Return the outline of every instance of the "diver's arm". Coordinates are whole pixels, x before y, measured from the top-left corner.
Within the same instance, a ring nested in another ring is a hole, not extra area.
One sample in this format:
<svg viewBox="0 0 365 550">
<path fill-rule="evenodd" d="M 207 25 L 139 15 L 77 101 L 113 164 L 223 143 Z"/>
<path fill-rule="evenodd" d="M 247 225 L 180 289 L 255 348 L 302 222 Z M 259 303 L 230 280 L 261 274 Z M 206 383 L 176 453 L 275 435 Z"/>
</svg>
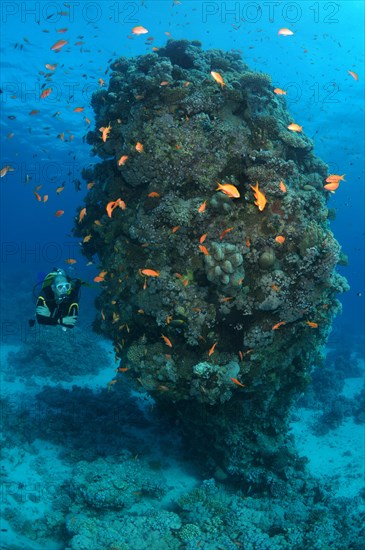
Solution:
<svg viewBox="0 0 365 550">
<path fill-rule="evenodd" d="M 49 309 L 43 296 L 39 296 L 38 299 L 36 307 L 36 317 L 37 321 L 39 324 L 50 325 L 55 325 L 57 324 L 57 320 L 51 317 L 51 313 Z"/>
<path fill-rule="evenodd" d="M 72 302 L 68 310 L 68 315 L 62 318 L 61 321 L 62 326 L 64 326 L 68 328 L 73 328 L 77 321 L 78 311 L 78 303 L 76 302 Z"/>
</svg>

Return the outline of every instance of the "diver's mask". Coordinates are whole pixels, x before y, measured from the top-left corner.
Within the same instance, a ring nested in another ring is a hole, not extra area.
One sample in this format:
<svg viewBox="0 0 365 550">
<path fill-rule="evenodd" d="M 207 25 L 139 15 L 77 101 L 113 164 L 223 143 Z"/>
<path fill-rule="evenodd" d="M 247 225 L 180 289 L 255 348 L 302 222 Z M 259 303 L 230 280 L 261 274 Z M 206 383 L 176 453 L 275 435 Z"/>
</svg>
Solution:
<svg viewBox="0 0 365 550">
<path fill-rule="evenodd" d="M 56 283 L 55 287 L 59 294 L 63 297 L 65 297 L 70 294 L 71 290 L 71 283 L 67 282 L 61 282 L 57 284 Z"/>
</svg>

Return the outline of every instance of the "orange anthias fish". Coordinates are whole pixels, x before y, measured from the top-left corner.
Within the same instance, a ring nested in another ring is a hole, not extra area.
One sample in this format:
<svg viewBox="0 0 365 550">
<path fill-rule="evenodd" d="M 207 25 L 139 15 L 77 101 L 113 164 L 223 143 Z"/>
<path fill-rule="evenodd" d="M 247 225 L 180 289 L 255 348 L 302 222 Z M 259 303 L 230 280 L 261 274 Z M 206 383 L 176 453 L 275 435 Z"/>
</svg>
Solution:
<svg viewBox="0 0 365 550">
<path fill-rule="evenodd" d="M 173 347 L 171 342 L 169 338 L 166 336 L 162 334 L 161 333 L 161 338 L 164 340 L 165 344 L 169 346 L 169 347 Z"/>
<path fill-rule="evenodd" d="M 123 155 L 119 158 L 118 162 L 118 166 L 123 166 L 126 162 L 128 158 L 128 155 Z"/>
<path fill-rule="evenodd" d="M 210 255 L 208 250 L 207 249 L 204 245 L 199 245 L 199 248 L 202 253 L 207 256 L 209 256 Z"/>
<path fill-rule="evenodd" d="M 78 224 L 79 222 L 80 224 L 86 214 L 87 211 L 85 206 L 84 208 L 82 208 L 79 214 Z"/>
<path fill-rule="evenodd" d="M 6 166 L 2 168 L 0 172 L 0 176 L 1 178 L 5 176 L 9 171 L 14 171 L 14 168 L 10 167 L 12 166 L 7 165 Z"/>
<path fill-rule="evenodd" d="M 74 265 L 73 264 L 77 263 L 77 260 L 73 259 L 74 258 L 69 258 L 63 261 L 66 261 L 64 262 L 70 265 Z"/>
<path fill-rule="evenodd" d="M 347 71 L 349 75 L 351 75 L 357 82 L 359 79 L 358 74 L 356 72 L 349 70 Z"/>
<path fill-rule="evenodd" d="M 153 277 L 159 277 L 160 275 L 160 271 L 158 271 L 150 269 L 144 269 L 140 270 L 140 273 L 146 276 Z"/>
<path fill-rule="evenodd" d="M 274 88 L 273 92 L 278 95 L 285 95 L 288 93 L 285 91 L 280 88 Z"/>
<path fill-rule="evenodd" d="M 258 207 L 259 211 L 263 211 L 267 203 L 267 200 L 264 194 L 260 191 L 258 186 L 258 182 L 256 182 L 256 186 L 254 186 L 250 185 L 250 186 L 253 191 L 255 199 L 256 199 L 254 204 Z"/>
<path fill-rule="evenodd" d="M 58 41 L 50 48 L 50 49 L 54 51 L 58 51 L 67 44 L 68 44 L 68 41 L 62 39 Z"/>
<path fill-rule="evenodd" d="M 103 127 L 99 128 L 99 131 L 102 132 L 102 140 L 104 143 L 108 139 L 111 128 L 110 123 L 109 124 L 107 127 Z"/>
<path fill-rule="evenodd" d="M 126 205 L 124 201 L 120 198 L 119 198 L 115 201 L 111 201 L 107 204 L 106 209 L 108 217 L 112 218 L 112 213 L 116 207 L 120 207 L 123 211 L 124 210 L 126 209 Z"/>
<path fill-rule="evenodd" d="M 145 27 L 141 26 L 136 26 L 132 28 L 132 34 L 136 35 L 140 35 L 145 34 L 149 32 Z"/>
<path fill-rule="evenodd" d="M 208 234 L 206 233 L 202 235 L 201 236 L 199 239 L 199 243 L 202 244 L 203 244 L 203 243 L 206 239 Z"/>
<path fill-rule="evenodd" d="M 51 94 L 52 90 L 51 88 L 48 88 L 44 90 L 43 91 L 40 96 L 40 98 L 44 98 L 49 96 Z"/>
<path fill-rule="evenodd" d="M 208 356 L 210 356 L 214 353 L 216 345 L 217 345 L 218 341 L 216 341 L 209 350 L 208 352 Z"/>
<path fill-rule="evenodd" d="M 105 276 L 107 273 L 107 271 L 102 271 L 95 277 L 93 278 L 94 282 L 103 282 L 105 280 Z"/>
<path fill-rule="evenodd" d="M 337 174 L 332 174 L 328 176 L 325 181 L 328 183 L 337 183 L 340 181 L 345 181 L 344 178 L 344 177 L 346 174 L 339 175 Z"/>
<path fill-rule="evenodd" d="M 231 377 L 231 380 L 237 385 L 243 387 L 245 387 L 245 385 L 241 383 L 238 379 L 234 378 Z"/>
<path fill-rule="evenodd" d="M 214 80 L 221 85 L 222 89 L 226 85 L 223 78 L 220 73 L 214 71 L 210 71 L 212 72 L 210 73 Z"/>
<path fill-rule="evenodd" d="M 275 241 L 279 243 L 279 244 L 283 244 L 285 241 L 286 240 L 284 236 L 278 235 L 280 236 L 275 237 Z"/>
<path fill-rule="evenodd" d="M 223 231 L 222 232 L 219 237 L 221 241 L 225 236 L 225 235 L 234 229 L 234 227 L 229 227 L 231 228 L 228 228 Z"/>
<path fill-rule="evenodd" d="M 142 143 L 138 142 L 137 142 L 135 146 L 136 151 L 140 153 L 142 153 L 144 151 L 144 147 Z"/>
<path fill-rule="evenodd" d="M 215 191 L 221 191 L 228 196 L 232 198 L 239 198 L 240 194 L 238 190 L 234 185 L 230 184 L 222 184 L 218 182 L 217 181 L 218 186 Z"/>
<path fill-rule="evenodd" d="M 204 212 L 206 208 L 207 200 L 206 200 L 199 206 L 198 211 L 200 213 Z"/>
<path fill-rule="evenodd" d="M 296 132 L 302 132 L 302 129 L 303 127 L 295 123 L 291 123 L 291 124 L 286 127 L 291 131 Z"/>
<path fill-rule="evenodd" d="M 75 112 L 82 112 L 84 111 L 84 107 L 76 107 L 72 110 Z"/>
<path fill-rule="evenodd" d="M 309 327 L 314 328 L 318 328 L 318 324 L 315 322 L 307 321 L 305 322 Z"/>
<path fill-rule="evenodd" d="M 283 181 L 281 179 L 279 183 L 280 190 L 284 193 L 288 192 L 287 191 L 287 189 Z"/>
<path fill-rule="evenodd" d="M 281 28 L 280 30 L 279 28 L 278 35 L 286 36 L 289 36 L 294 35 L 293 31 L 287 28 Z"/>
<path fill-rule="evenodd" d="M 64 214 L 64 210 L 58 210 L 55 212 L 55 216 L 58 217 L 62 216 Z"/>
<path fill-rule="evenodd" d="M 280 321 L 282 322 L 279 322 L 272 327 L 272 330 L 276 330 L 281 326 L 285 325 L 287 323 L 284 321 Z"/>
<path fill-rule="evenodd" d="M 326 183 L 328 184 L 324 185 L 324 189 L 333 193 L 337 190 L 339 186 L 339 182 L 333 182 L 331 183 Z"/>
</svg>

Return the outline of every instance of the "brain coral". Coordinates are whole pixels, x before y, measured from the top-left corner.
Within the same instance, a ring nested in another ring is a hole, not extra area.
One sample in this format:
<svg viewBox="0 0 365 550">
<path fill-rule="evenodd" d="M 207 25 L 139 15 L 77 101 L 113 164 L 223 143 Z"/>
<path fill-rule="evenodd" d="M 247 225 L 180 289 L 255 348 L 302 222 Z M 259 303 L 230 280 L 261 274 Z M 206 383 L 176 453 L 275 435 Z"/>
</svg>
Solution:
<svg viewBox="0 0 365 550">
<path fill-rule="evenodd" d="M 184 425 L 189 441 L 203 452 L 209 450 L 212 465 L 245 477 L 249 464 L 263 454 L 262 440 L 274 455 L 287 438 L 286 416 L 294 396 L 307 385 L 311 368 L 330 332 L 332 320 L 340 308 L 335 294 L 347 290 L 346 282 L 334 273 L 341 249 L 330 230 L 326 207 L 328 193 L 323 187 L 328 168 L 313 152 L 313 142 L 303 133 L 296 135 L 286 129 L 292 120 L 283 98 L 274 94 L 269 76 L 249 70 L 238 53 L 202 49 L 198 42 L 168 40 L 166 46 L 153 53 L 129 59 L 121 57 L 113 62 L 109 88 L 96 92 L 92 100 L 96 121 L 95 129 L 89 132 L 86 139 L 102 162 L 84 175 L 96 182 L 85 199 L 88 214 L 74 230 L 79 237 L 91 236 L 82 249 L 88 259 L 97 254 L 105 274 L 97 304 L 101 311 L 96 320 L 96 327 L 114 340 L 117 355 L 129 369 L 127 375 L 138 380 L 170 414 L 177 414 Z M 267 202 L 264 209 L 258 210 L 252 190 L 257 183 Z M 234 185 L 241 196 L 233 198 L 217 189 L 217 183 Z M 121 197 L 127 208 L 116 208 L 110 218 L 105 211 L 108 203 Z M 220 72 L 224 82 L 221 86 L 211 77 L 211 71 Z M 232 376 L 224 376 L 228 364 L 238 364 Z M 111 131 L 103 142 L 99 128 L 109 126 Z M 207 375 L 201 375 L 198 366 L 205 365 Z M 257 433 L 266 435 L 256 445 Z"/>
</svg>

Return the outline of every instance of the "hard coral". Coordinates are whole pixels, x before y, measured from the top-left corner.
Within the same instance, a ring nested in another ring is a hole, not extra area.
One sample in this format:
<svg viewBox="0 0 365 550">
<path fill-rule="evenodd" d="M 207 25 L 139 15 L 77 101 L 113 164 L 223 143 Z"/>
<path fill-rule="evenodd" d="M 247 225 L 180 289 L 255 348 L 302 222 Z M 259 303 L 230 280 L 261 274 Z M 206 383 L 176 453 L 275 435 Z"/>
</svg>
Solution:
<svg viewBox="0 0 365 550">
<path fill-rule="evenodd" d="M 313 144 L 303 131 L 298 135 L 286 129 L 292 120 L 284 101 L 273 93 L 270 76 L 250 70 L 237 54 L 216 50 L 204 51 L 197 42 L 171 40 L 155 53 L 113 62 L 109 89 L 94 95 L 92 102 L 96 118 L 96 129 L 88 134 L 88 141 L 103 161 L 87 173 L 95 183 L 86 200 L 89 214 L 74 230 L 79 235 L 93 234 L 96 238 L 83 245 L 85 255 L 98 254 L 103 270 L 108 271 L 98 303 L 105 318 L 96 323 L 115 341 L 116 349 L 129 368 L 127 374 L 152 391 L 159 404 L 175 403 L 173 409 L 192 440 L 208 442 L 206 447 L 218 462 L 227 426 L 236 421 L 235 409 L 240 409 L 239 437 L 230 442 L 226 469 L 240 476 L 263 454 L 263 446 L 253 444 L 248 454 L 245 444 L 257 440 L 257 434 L 277 433 L 277 424 L 286 433 L 285 417 L 296 394 L 307 385 L 309 370 L 329 335 L 332 319 L 340 307 L 335 295 L 347 287 L 335 272 L 341 249 L 329 229 L 322 182 L 327 172 L 325 164 L 313 154 Z M 128 208 L 117 210 L 110 221 L 105 214 L 106 203 L 121 196 Z M 236 185 L 241 197 L 234 199 L 216 191 L 218 182 Z M 257 182 L 268 203 L 259 212 L 250 187 Z M 214 409 L 207 426 L 200 418 L 202 404 Z M 99 128 L 110 124 L 111 130 L 106 143 L 101 140 Z M 225 86 L 221 86 L 211 78 L 211 71 L 221 71 Z M 140 271 L 146 268 L 157 271 L 159 276 L 144 278 Z M 307 318 L 318 324 L 316 331 L 304 324 Z M 117 166 L 121 154 L 129 156 L 124 165 Z M 136 142 L 143 144 L 143 152 L 136 151 Z M 206 363 L 210 367 L 202 374 L 199 368 Z M 230 377 L 228 365 L 237 365 Z M 282 320 L 279 331 L 271 328 Z M 103 216 L 101 226 L 93 222 Z M 285 237 L 281 244 L 275 237 Z"/>
</svg>

